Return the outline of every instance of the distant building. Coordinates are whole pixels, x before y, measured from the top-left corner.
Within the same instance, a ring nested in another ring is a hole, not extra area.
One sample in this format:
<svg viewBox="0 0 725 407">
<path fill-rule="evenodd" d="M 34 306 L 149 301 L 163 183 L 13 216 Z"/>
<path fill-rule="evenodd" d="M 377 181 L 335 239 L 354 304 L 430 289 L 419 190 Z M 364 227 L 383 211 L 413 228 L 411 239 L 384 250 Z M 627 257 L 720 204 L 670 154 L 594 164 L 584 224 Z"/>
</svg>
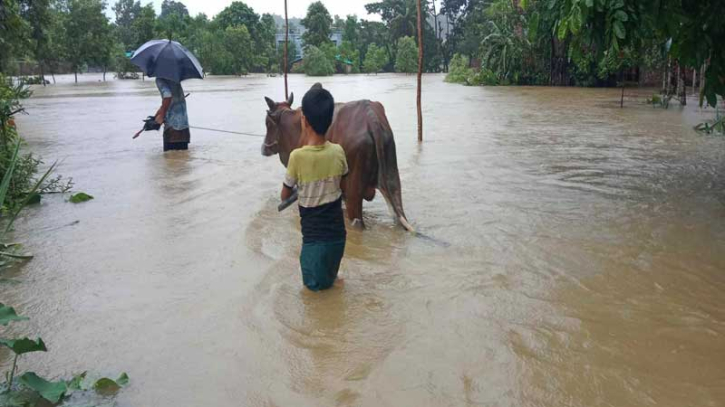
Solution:
<svg viewBox="0 0 725 407">
<path fill-rule="evenodd" d="M 297 56 L 304 57 L 304 47 L 305 45 L 302 36 L 306 30 L 302 27 L 295 29 L 291 29 L 289 35 L 289 42 L 297 45 Z M 330 40 L 338 47 L 343 43 L 343 36 L 342 31 L 332 31 L 330 35 Z M 277 49 L 284 47 L 285 39 L 285 33 L 284 31 L 276 33 L 276 39 Z M 293 56 L 293 50 L 289 49 L 289 53 Z"/>
</svg>

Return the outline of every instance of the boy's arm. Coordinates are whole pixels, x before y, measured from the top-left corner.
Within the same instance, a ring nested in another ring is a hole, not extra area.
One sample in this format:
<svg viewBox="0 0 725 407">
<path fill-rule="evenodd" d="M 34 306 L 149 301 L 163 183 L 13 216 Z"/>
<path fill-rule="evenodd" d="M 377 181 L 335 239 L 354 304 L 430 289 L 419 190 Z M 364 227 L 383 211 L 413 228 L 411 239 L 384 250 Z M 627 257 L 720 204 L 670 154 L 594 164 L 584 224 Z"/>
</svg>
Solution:
<svg viewBox="0 0 725 407">
<path fill-rule="evenodd" d="M 284 201 L 291 197 L 298 182 L 297 177 L 296 161 L 294 152 L 290 156 L 287 169 L 280 196 L 282 201 Z"/>
<path fill-rule="evenodd" d="M 291 187 L 290 187 L 283 183 L 283 186 L 281 192 L 281 201 L 285 201 L 291 197 L 294 191 L 295 190 Z"/>
</svg>

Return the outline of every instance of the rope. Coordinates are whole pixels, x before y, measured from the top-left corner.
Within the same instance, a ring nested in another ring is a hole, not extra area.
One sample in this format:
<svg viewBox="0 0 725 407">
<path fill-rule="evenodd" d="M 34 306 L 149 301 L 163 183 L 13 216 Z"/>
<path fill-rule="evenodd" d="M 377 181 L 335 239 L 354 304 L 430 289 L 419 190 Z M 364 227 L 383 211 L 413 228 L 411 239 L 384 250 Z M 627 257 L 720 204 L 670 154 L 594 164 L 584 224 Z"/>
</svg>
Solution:
<svg viewBox="0 0 725 407">
<path fill-rule="evenodd" d="M 266 137 L 265 135 L 255 134 L 240 132 L 231 131 L 218 129 L 208 128 L 203 127 L 189 126 L 189 128 L 193 129 L 210 131 L 215 132 L 225 133 L 255 137 Z"/>
</svg>

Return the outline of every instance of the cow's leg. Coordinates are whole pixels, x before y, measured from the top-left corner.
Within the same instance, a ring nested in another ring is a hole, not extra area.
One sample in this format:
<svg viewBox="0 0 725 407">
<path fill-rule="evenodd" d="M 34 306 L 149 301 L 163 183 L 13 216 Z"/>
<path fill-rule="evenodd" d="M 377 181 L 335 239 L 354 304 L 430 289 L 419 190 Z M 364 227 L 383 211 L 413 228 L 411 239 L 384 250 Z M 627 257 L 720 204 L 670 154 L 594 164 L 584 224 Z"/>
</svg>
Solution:
<svg viewBox="0 0 725 407">
<path fill-rule="evenodd" d="M 356 190 L 352 191 L 348 190 L 345 200 L 348 219 L 353 227 L 364 228 L 364 225 L 362 215 L 362 210 L 363 200 L 360 192 Z"/>
<path fill-rule="evenodd" d="M 375 196 L 376 192 L 376 188 L 374 186 L 370 186 L 366 188 L 364 195 L 364 199 L 369 202 L 373 200 Z"/>
</svg>

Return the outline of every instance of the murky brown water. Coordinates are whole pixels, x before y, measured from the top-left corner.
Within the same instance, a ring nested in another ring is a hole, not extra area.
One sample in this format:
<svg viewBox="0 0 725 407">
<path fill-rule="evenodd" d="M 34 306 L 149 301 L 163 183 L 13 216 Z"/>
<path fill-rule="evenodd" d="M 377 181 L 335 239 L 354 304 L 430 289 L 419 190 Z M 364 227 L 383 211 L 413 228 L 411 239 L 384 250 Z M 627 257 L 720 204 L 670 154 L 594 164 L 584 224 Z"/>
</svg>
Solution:
<svg viewBox="0 0 725 407">
<path fill-rule="evenodd" d="M 412 237 L 394 226 L 381 199 L 365 206 L 367 232 L 351 231 L 343 268 L 344 286 L 317 295 L 303 291 L 297 265 L 300 237 L 296 211 L 275 212 L 283 168 L 277 158 L 262 158 L 259 139 L 193 130 L 191 151 L 162 154 L 160 136 L 148 133 L 133 142 L 131 136 L 160 101 L 152 82 L 67 83 L 37 90 L 19 124 L 32 149 L 46 157 L 63 159 L 59 172 L 76 179 L 77 189 L 97 196 L 90 204 L 74 205 L 52 196 L 18 223 L 16 237 L 38 256 L 12 275 L 20 284 L 0 286 L 2 302 L 13 304 L 32 319 L 23 332 L 41 333 L 51 352 L 22 358 L 21 366 L 54 376 L 86 370 L 108 375 L 127 370 L 133 382 L 117 399 L 121 406 L 673 406 L 724 406 L 725 397 L 725 139 L 695 135 L 690 126 L 709 115 L 694 108 L 661 110 L 633 103 L 619 110 L 617 90 L 522 88 L 469 88 L 443 83 L 440 75 L 425 78 L 426 143 L 415 143 L 414 77 L 380 75 L 331 78 L 323 82 L 340 101 L 371 97 L 384 103 L 396 136 L 406 212 L 419 229 L 451 244 L 446 248 Z M 187 84 L 192 125 L 262 133 L 266 96 L 282 99 L 282 79 L 253 77 L 244 79 L 218 78 Z M 315 80 L 297 76 L 290 79 L 298 98 Z"/>
</svg>

